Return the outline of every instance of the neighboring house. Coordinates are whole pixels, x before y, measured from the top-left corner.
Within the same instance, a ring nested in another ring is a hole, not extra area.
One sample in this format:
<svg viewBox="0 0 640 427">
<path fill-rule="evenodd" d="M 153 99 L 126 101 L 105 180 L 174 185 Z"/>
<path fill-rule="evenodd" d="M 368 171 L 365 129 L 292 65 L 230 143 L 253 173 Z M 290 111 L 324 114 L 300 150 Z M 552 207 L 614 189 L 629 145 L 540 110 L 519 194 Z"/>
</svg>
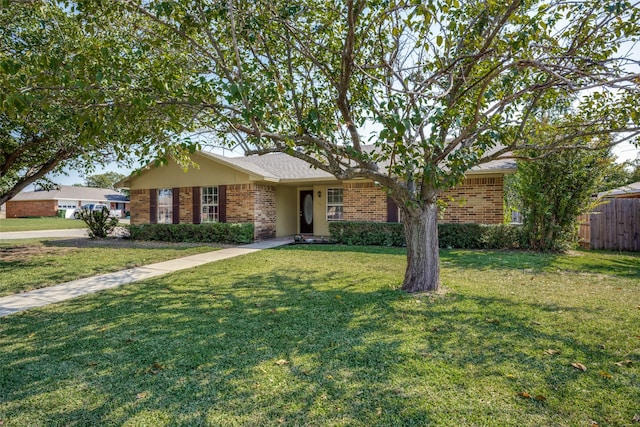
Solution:
<svg viewBox="0 0 640 427">
<path fill-rule="evenodd" d="M 360 221 L 397 222 L 399 217 L 398 207 L 375 182 L 361 179 L 357 180 L 339 181 L 327 172 L 312 168 L 306 162 L 282 153 L 243 157 L 226 157 L 198 151 L 193 158 L 200 168 L 191 168 L 185 173 L 182 167 L 172 162 L 163 167 L 151 166 L 140 174 L 133 174 L 116 185 L 130 190 L 132 224 L 158 223 L 202 223 L 207 222 L 254 223 L 256 239 L 285 236 L 300 233 L 328 236 L 330 221 Z M 445 194 L 444 200 L 450 201 L 443 222 L 503 223 L 503 176 L 515 170 L 515 161 L 495 161 L 469 171 L 464 182 L 454 190 Z"/>
<path fill-rule="evenodd" d="M 74 186 L 60 186 L 50 190 L 40 190 L 20 193 L 6 203 L 6 218 L 41 216 L 56 216 L 59 210 L 66 210 L 66 216 L 71 217 L 74 209 L 90 203 L 105 204 L 113 210 L 120 210 L 125 211 L 129 210 L 129 202 L 127 197 L 116 191 L 108 189 Z"/>
<path fill-rule="evenodd" d="M 597 197 L 604 198 L 640 198 L 640 182 L 636 182 L 604 192 L 599 193 Z"/>
</svg>

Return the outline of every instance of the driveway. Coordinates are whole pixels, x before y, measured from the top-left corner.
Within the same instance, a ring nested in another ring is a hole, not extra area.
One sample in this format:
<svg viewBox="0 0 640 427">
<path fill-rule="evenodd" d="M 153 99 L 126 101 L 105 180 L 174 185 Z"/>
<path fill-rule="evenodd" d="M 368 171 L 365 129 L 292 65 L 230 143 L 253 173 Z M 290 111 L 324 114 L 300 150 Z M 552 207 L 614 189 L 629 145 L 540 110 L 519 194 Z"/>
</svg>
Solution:
<svg viewBox="0 0 640 427">
<path fill-rule="evenodd" d="M 0 241 L 8 240 L 21 239 L 44 238 L 56 238 L 60 237 L 64 238 L 66 237 L 71 238 L 84 237 L 88 237 L 86 228 L 79 229 L 72 229 L 50 230 L 31 231 L 9 232 L 0 232 Z"/>
</svg>

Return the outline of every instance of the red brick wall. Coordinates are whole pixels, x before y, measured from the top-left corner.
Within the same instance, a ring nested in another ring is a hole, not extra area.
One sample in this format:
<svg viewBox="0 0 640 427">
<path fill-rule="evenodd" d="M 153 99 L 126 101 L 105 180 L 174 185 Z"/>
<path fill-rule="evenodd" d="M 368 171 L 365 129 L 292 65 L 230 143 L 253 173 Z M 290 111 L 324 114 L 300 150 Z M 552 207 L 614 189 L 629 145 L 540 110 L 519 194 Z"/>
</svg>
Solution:
<svg viewBox="0 0 640 427">
<path fill-rule="evenodd" d="M 192 187 L 180 187 L 179 190 L 179 197 L 180 211 L 179 213 L 180 223 L 184 223 L 193 224 L 193 191 Z"/>
<path fill-rule="evenodd" d="M 149 189 L 130 190 L 130 212 L 131 216 L 130 220 L 131 224 L 139 225 L 140 224 L 148 224 L 150 221 L 150 202 Z"/>
<path fill-rule="evenodd" d="M 448 206 L 444 213 L 444 218 L 439 222 L 448 223 L 469 223 L 492 224 L 499 224 L 503 222 L 503 190 L 504 186 L 503 177 L 473 177 L 465 179 L 463 183 L 454 189 L 447 192 L 441 197 L 447 204 Z"/>
<path fill-rule="evenodd" d="M 6 218 L 32 217 L 36 216 L 51 217 L 57 216 L 57 201 L 53 200 L 41 200 L 37 201 L 8 201 L 6 204 Z"/>
<path fill-rule="evenodd" d="M 275 236 L 275 186 L 248 184 L 239 184 L 237 185 L 228 185 L 226 192 L 227 201 L 226 210 L 226 220 L 230 223 L 255 223 L 255 238 L 266 238 Z M 131 206 L 131 224 L 144 224 L 150 221 L 150 200 L 148 188 L 139 190 L 132 190 L 130 194 Z M 193 191 L 191 187 L 183 187 L 179 189 L 180 223 L 193 223 Z"/>
<path fill-rule="evenodd" d="M 387 222 L 387 195 L 381 188 L 376 186 L 373 182 L 348 182 L 343 184 L 344 221 L 362 221 L 383 222 Z"/>
<path fill-rule="evenodd" d="M 442 199 L 449 203 L 441 222 L 476 223 L 490 224 L 503 222 L 503 177 L 475 178 L 467 178 L 458 188 L 445 193 Z M 227 185 L 226 219 L 230 223 L 255 223 L 255 237 L 261 239 L 275 236 L 276 225 L 275 186 L 250 183 L 246 184 Z M 344 219 L 348 221 L 364 221 L 387 222 L 387 197 L 384 191 L 371 182 L 349 182 L 343 184 Z M 131 224 L 149 223 L 149 190 L 131 190 Z M 180 188 L 180 223 L 193 223 L 193 200 L 191 187 Z M 10 212 L 7 205 L 8 218 Z M 450 201 L 451 196 L 455 201 Z"/>
<path fill-rule="evenodd" d="M 227 222 L 232 223 L 249 223 L 254 222 L 254 209 L 255 199 L 254 184 L 237 184 L 235 185 L 227 185 L 226 190 L 227 191 L 226 195 L 227 199 L 226 210 Z"/>
<path fill-rule="evenodd" d="M 445 193 L 442 198 L 448 206 L 444 213 L 444 218 L 439 221 L 446 223 L 468 223 L 499 224 L 503 222 L 503 177 L 474 177 L 468 178 L 459 186 Z M 351 182 L 343 184 L 344 192 L 344 219 L 348 221 L 364 221 L 387 222 L 387 197 L 384 191 L 370 182 Z"/>
<path fill-rule="evenodd" d="M 234 223 L 254 223 L 255 229 L 254 234 L 256 238 L 261 239 L 274 237 L 276 228 L 275 217 L 276 213 L 275 200 L 275 186 L 255 184 L 238 184 L 236 185 L 228 185 L 226 191 L 227 201 L 226 210 L 227 222 Z"/>
</svg>

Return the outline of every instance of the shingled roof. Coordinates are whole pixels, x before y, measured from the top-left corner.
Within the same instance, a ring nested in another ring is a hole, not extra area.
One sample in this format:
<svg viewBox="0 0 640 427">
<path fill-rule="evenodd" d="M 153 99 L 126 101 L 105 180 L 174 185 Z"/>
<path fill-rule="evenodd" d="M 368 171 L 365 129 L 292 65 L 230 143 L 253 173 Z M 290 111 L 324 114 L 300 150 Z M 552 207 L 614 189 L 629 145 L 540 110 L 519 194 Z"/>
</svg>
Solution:
<svg viewBox="0 0 640 427">
<path fill-rule="evenodd" d="M 109 201 L 126 201 L 127 199 L 124 195 L 114 190 L 90 187 L 70 186 L 59 186 L 50 190 L 40 190 L 36 191 L 22 192 L 15 196 L 11 201 L 24 201 L 47 200 L 79 200 L 88 202 Z"/>
<path fill-rule="evenodd" d="M 314 168 L 307 162 L 284 153 L 270 153 L 262 155 L 254 155 L 245 157 L 233 158 L 227 159 L 233 162 L 238 162 L 253 168 L 259 168 L 267 171 L 271 174 L 278 177 L 280 181 L 294 181 L 317 180 L 335 180 L 334 176 L 325 171 Z"/>
<path fill-rule="evenodd" d="M 624 186 L 620 187 L 614 189 L 599 193 L 598 194 L 599 197 L 629 197 L 637 195 L 640 195 L 640 180 L 639 182 L 631 183 Z"/>
<path fill-rule="evenodd" d="M 227 165 L 253 175 L 259 176 L 265 180 L 279 182 L 331 181 L 337 178 L 325 171 L 314 168 L 307 162 L 284 153 L 272 153 L 261 155 L 254 155 L 243 157 L 225 157 L 209 152 L 200 152 L 205 156 L 216 160 Z M 468 174 L 504 173 L 514 171 L 517 163 L 512 159 L 499 159 L 477 166 L 469 170 Z"/>
</svg>

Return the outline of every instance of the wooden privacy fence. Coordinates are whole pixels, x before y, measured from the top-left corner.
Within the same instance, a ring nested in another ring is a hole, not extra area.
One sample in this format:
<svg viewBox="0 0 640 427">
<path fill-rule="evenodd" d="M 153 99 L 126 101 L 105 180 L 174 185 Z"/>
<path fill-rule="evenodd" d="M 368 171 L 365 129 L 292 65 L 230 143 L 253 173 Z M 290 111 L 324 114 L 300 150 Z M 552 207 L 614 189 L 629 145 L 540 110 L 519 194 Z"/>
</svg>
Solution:
<svg viewBox="0 0 640 427">
<path fill-rule="evenodd" d="M 581 224 L 579 234 L 580 240 L 583 245 L 593 249 L 600 249 L 630 251 L 640 251 L 640 198 L 613 198 L 605 200 L 604 204 L 599 206 L 589 215 L 584 215 L 580 217 Z"/>
</svg>

